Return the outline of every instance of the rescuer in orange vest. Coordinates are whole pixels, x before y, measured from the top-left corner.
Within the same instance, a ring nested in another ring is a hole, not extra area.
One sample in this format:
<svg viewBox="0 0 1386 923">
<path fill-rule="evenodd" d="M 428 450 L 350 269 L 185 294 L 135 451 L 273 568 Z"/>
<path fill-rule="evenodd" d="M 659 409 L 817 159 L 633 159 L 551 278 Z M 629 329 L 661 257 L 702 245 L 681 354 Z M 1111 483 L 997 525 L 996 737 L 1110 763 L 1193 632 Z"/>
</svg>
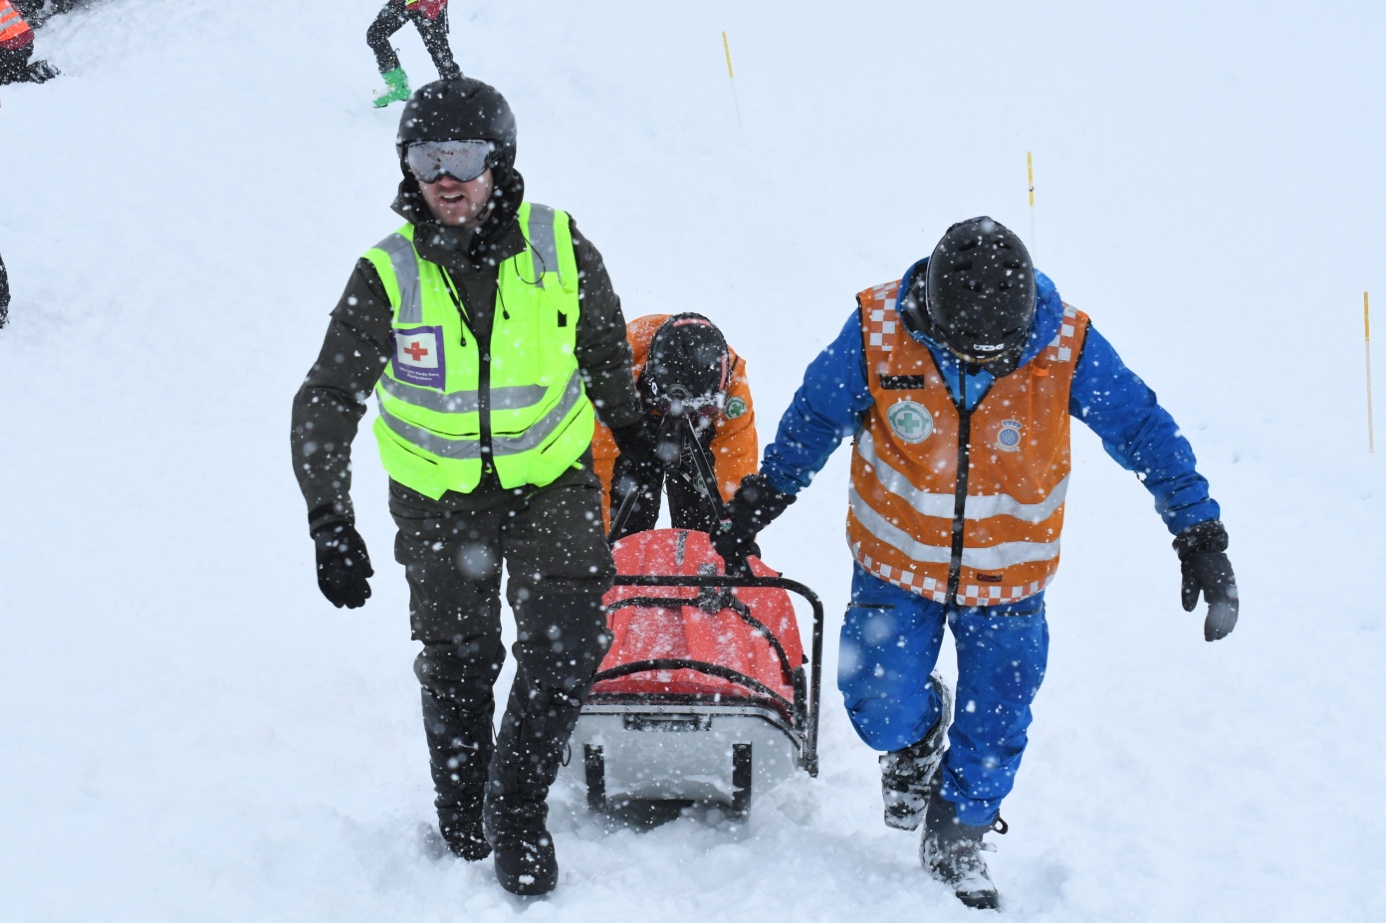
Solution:
<svg viewBox="0 0 1386 923">
<path fill-rule="evenodd" d="M 744 362 L 726 342 L 720 330 L 702 314 L 686 313 L 677 315 L 648 315 L 629 322 L 626 335 L 633 352 L 633 369 L 645 412 L 644 419 L 652 437 L 670 413 L 686 414 L 703 450 L 711 461 L 721 500 L 729 500 L 744 477 L 757 471 L 758 447 L 751 393 Z M 610 530 L 613 511 L 619 510 L 631 489 L 638 493 L 616 538 L 655 527 L 661 503 L 661 485 L 668 486 L 672 526 L 709 532 L 718 521 L 711 504 L 690 483 L 694 474 L 688 456 L 677 454 L 677 445 L 666 446 L 667 465 L 652 459 L 641 465 L 622 459 L 610 430 L 599 420 L 593 440 L 594 467 L 605 489 L 603 506 L 606 525 Z"/>
<path fill-rule="evenodd" d="M 1192 612 L 1201 593 L 1209 604 L 1203 632 L 1209 642 L 1226 636 L 1236 624 L 1238 605 L 1225 528 L 1189 445 L 1151 390 L 1126 366 L 1084 313 L 1063 303 L 1050 279 L 1035 270 L 1020 238 L 984 216 L 951 226 L 929 258 L 913 264 L 901 279 L 865 290 L 839 337 L 810 365 L 757 474 L 743 481 L 712 541 L 731 569 L 741 565 L 757 533 L 789 505 L 845 436 L 854 437 L 847 531 L 856 562 L 851 601 L 842 630 L 838 683 L 855 730 L 880 752 L 886 825 L 911 830 L 924 826 L 919 855 L 927 870 L 971 907 L 996 907 L 999 898 L 981 855 L 984 833 L 1006 831 L 998 813 L 1025 752 L 1032 702 L 1044 675 L 1048 644 L 1043 591 L 1055 574 L 1070 466 L 1069 419 L 1075 415 L 1098 433 L 1111 457 L 1139 476 L 1171 533 L 1182 565 L 1182 607 Z M 934 669 L 946 624 L 954 636 L 958 662 L 957 709 L 950 728 L 951 692 Z"/>
<path fill-rule="evenodd" d="M 34 42 L 34 32 L 19 10 L 8 0 L 0 0 L 0 85 L 23 82 L 42 83 L 58 75 L 59 71 L 46 61 L 30 61 Z"/>
</svg>

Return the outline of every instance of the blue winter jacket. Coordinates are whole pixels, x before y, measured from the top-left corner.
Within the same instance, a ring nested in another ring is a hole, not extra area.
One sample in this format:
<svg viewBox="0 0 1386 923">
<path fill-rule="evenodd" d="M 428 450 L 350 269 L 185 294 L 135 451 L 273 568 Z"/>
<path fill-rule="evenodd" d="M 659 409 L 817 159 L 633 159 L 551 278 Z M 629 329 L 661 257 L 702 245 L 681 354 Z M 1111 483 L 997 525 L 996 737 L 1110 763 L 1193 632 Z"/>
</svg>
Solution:
<svg viewBox="0 0 1386 923">
<path fill-rule="evenodd" d="M 1209 497 L 1207 480 L 1197 472 L 1194 453 L 1169 413 L 1158 404 L 1155 393 L 1133 372 L 1127 368 L 1109 342 L 1090 324 L 1075 374 L 1069 411 L 1099 435 L 1108 454 L 1126 469 L 1135 472 L 1154 498 L 1155 506 L 1172 533 L 1220 516 L 1218 504 Z M 855 436 L 874 401 L 868 387 L 859 311 L 854 310 L 837 338 L 808 366 L 803 382 L 780 421 L 774 441 L 766 447 L 761 471 L 775 488 L 793 494 L 806 487 L 844 437 Z M 1030 362 L 1054 339 L 1060 328 L 1063 311 L 1061 299 L 1051 279 L 1036 270 L 1037 308 L 1020 365 Z M 910 333 L 930 350 L 956 402 L 965 391 L 965 408 L 976 408 L 995 378 L 983 368 L 967 375 L 954 355 L 926 337 Z M 908 291 L 912 279 L 927 266 L 927 258 L 912 265 L 902 280 L 900 292 Z"/>
</svg>

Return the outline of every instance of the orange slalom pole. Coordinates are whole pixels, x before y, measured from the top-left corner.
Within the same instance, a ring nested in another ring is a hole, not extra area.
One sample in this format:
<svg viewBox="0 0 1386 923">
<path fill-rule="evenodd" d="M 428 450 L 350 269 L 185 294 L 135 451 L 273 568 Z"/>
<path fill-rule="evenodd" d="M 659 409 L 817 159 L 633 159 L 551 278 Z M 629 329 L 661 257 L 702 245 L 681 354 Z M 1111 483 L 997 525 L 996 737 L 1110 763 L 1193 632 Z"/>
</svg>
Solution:
<svg viewBox="0 0 1386 923">
<path fill-rule="evenodd" d="M 737 96 L 732 59 L 729 48 L 729 43 L 726 31 L 722 31 L 722 39 L 724 47 L 724 52 L 732 90 L 738 125 L 741 128 L 742 121 L 739 109 L 739 100 Z"/>
<path fill-rule="evenodd" d="M 1034 261 L 1034 252 L 1036 248 L 1035 209 L 1035 189 L 1033 173 L 1033 163 L 1032 152 L 1027 151 L 1027 173 L 1030 219 L 1031 229 L 1031 240 L 1030 245 L 1032 265 Z"/>
<path fill-rule="evenodd" d="M 1372 410 L 1371 361 L 1370 344 L 1369 293 L 1364 292 L 1364 326 L 1366 357 L 1366 378 L 1369 445 L 1369 453 L 1374 453 L 1374 440 Z"/>
</svg>

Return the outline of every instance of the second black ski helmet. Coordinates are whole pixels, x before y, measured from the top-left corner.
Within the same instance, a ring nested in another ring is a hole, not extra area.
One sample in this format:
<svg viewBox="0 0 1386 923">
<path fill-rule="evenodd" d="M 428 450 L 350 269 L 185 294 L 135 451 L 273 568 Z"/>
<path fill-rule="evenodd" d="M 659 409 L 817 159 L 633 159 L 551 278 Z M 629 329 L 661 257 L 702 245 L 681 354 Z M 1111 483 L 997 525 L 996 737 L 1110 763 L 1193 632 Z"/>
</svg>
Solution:
<svg viewBox="0 0 1386 923">
<path fill-rule="evenodd" d="M 932 333 L 941 344 L 968 361 L 984 363 L 1017 353 L 1025 344 L 1036 307 L 1036 288 L 1031 258 L 1019 236 L 993 219 L 983 216 L 953 224 L 937 244 L 927 264 L 924 302 Z"/>
<path fill-rule="evenodd" d="M 721 332 L 710 320 L 696 313 L 682 313 L 669 318 L 652 336 L 641 382 L 659 405 L 662 412 L 668 412 L 673 401 L 698 411 L 719 409 L 730 383 L 731 369 L 729 349 Z"/>
<path fill-rule="evenodd" d="M 406 103 L 400 120 L 397 137 L 397 151 L 403 162 L 408 144 L 423 141 L 458 141 L 483 140 L 491 142 L 494 148 L 487 161 L 487 167 L 508 169 L 514 165 L 517 132 L 514 116 L 504 97 L 494 87 L 475 79 L 463 77 L 435 81 L 418 88 Z"/>
</svg>

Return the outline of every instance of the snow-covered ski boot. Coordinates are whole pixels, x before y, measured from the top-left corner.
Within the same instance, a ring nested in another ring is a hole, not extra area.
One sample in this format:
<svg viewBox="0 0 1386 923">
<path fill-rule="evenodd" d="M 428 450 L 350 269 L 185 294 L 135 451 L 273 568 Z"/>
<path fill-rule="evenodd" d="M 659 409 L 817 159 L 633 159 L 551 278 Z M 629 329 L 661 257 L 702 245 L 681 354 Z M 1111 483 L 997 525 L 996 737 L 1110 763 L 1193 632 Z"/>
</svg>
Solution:
<svg viewBox="0 0 1386 923">
<path fill-rule="evenodd" d="M 408 100 L 410 93 L 407 77 L 402 67 L 398 67 L 381 73 L 386 85 L 386 89 L 375 97 L 373 105 L 377 108 L 383 108 L 394 102 Z"/>
<path fill-rule="evenodd" d="M 982 852 L 994 850 L 994 845 L 982 842 L 984 834 L 993 831 L 1004 834 L 1008 826 L 998 817 L 991 825 L 977 826 L 966 825 L 957 818 L 955 805 L 935 793 L 929 804 L 920 849 L 921 862 L 933 878 L 952 887 L 956 896 L 966 906 L 977 909 L 997 909 L 1000 897 L 990 878 Z"/>
<path fill-rule="evenodd" d="M 495 707 L 487 684 L 476 701 L 464 697 L 464 702 L 473 706 L 471 711 L 465 710 L 460 702 L 435 696 L 429 689 L 422 689 L 423 718 L 430 756 L 430 769 L 435 785 L 439 832 L 452 853 L 468 861 L 480 861 L 492 852 L 483 834 L 482 813 L 487 774 L 492 754 L 492 717 Z"/>
<path fill-rule="evenodd" d="M 482 813 L 484 786 L 477 786 L 474 802 L 458 805 L 438 805 L 439 830 L 445 843 L 453 854 L 470 862 L 480 861 L 491 854 L 491 848 L 484 835 Z"/>
<path fill-rule="evenodd" d="M 941 699 L 941 712 L 939 718 L 922 739 L 907 747 L 884 754 L 878 759 L 881 769 L 885 824 L 893 828 L 912 831 L 917 829 L 923 820 L 939 776 L 939 770 L 947 745 L 947 731 L 951 723 L 952 707 L 952 691 L 935 671 L 929 679 Z"/>
<path fill-rule="evenodd" d="M 494 866 L 498 881 L 509 892 L 522 896 L 539 895 L 555 889 L 559 871 L 553 840 L 546 827 L 548 795 L 583 704 L 578 695 L 531 680 L 525 664 L 520 663 L 497 738 L 490 766 L 483 813 L 485 835 L 493 849 Z M 573 606 L 562 597 L 550 597 L 548 603 L 529 602 L 531 616 L 538 616 L 541 603 L 556 608 Z"/>
<path fill-rule="evenodd" d="M 559 872 L 553 840 L 546 827 L 547 805 L 544 796 L 536 797 L 519 792 L 502 792 L 493 787 L 487 790 L 484 810 L 485 836 L 494 850 L 494 866 L 498 881 L 505 890 L 521 896 L 530 896 L 548 893 L 556 887 Z"/>
</svg>

